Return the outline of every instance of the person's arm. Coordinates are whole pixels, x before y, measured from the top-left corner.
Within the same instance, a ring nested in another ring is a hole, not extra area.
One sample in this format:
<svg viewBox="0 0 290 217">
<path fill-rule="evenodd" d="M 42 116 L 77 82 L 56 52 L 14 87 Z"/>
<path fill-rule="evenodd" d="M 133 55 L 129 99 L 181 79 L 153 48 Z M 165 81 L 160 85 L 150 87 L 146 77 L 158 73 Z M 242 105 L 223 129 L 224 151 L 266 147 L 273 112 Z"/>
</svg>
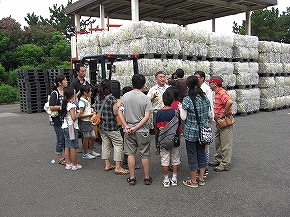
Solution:
<svg viewBox="0 0 290 217">
<path fill-rule="evenodd" d="M 61 110 L 61 106 L 59 105 L 57 105 L 58 97 L 57 98 L 58 94 L 57 95 L 56 91 L 53 91 L 51 94 L 51 96 L 49 102 L 49 106 L 51 111 L 57 111 Z"/>
<path fill-rule="evenodd" d="M 178 106 L 179 112 L 180 112 L 180 116 L 181 120 L 183 120 L 184 121 L 187 117 L 187 110 L 182 109 L 182 105 L 181 102 Z"/>
<path fill-rule="evenodd" d="M 113 113 L 116 117 L 118 114 L 118 109 L 119 111 L 118 107 L 119 109 L 119 104 L 117 103 L 116 102 L 113 106 Z"/>
<path fill-rule="evenodd" d="M 71 117 L 73 121 L 79 118 L 79 113 L 77 114 L 75 114 L 75 108 L 74 107 L 69 110 Z"/>
<path fill-rule="evenodd" d="M 150 111 L 146 111 L 144 116 L 138 124 L 132 127 L 131 128 L 131 133 L 133 133 L 143 126 L 145 124 L 146 124 L 149 119 L 150 115 Z"/>
<path fill-rule="evenodd" d="M 226 102 L 225 109 L 221 112 L 223 113 L 219 114 L 219 118 L 222 118 L 226 116 L 226 115 L 229 111 L 230 110 L 233 103 L 234 102 L 230 99 Z"/>
<path fill-rule="evenodd" d="M 130 134 L 130 127 L 127 123 L 124 116 L 123 111 L 123 110 L 119 108 L 118 111 L 118 115 L 124 127 L 126 133 L 129 134 Z"/>
</svg>

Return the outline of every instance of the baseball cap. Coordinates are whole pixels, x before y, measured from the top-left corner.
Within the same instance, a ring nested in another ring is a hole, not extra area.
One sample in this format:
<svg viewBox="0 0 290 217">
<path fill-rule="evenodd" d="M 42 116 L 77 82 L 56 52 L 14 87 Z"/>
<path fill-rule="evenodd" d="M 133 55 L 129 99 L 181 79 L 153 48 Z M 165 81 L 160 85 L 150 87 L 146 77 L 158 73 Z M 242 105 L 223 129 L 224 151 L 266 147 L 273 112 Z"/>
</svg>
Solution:
<svg viewBox="0 0 290 217">
<path fill-rule="evenodd" d="M 223 80 L 220 76 L 213 76 L 210 80 L 206 80 L 206 82 L 210 83 L 213 82 L 218 84 L 222 84 Z"/>
</svg>

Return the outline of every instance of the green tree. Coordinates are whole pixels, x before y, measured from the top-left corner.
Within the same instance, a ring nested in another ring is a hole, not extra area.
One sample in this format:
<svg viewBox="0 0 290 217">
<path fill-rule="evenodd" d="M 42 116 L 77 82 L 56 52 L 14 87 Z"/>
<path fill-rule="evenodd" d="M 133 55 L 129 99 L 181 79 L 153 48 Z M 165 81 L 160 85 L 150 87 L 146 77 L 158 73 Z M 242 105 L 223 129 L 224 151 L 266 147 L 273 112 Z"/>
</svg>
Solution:
<svg viewBox="0 0 290 217">
<path fill-rule="evenodd" d="M 284 11 L 282 16 L 280 16 L 278 7 L 277 9 L 273 8 L 270 10 L 266 9 L 262 10 L 257 10 L 251 13 L 251 35 L 259 36 L 259 40 L 264 41 L 269 41 L 286 42 L 288 37 L 290 36 L 286 34 L 289 34 L 289 26 L 290 18 L 289 13 L 290 12 L 286 13 Z M 239 26 L 235 21 L 233 24 L 233 32 L 237 34 L 241 34 L 243 35 L 246 33 L 245 28 L 245 21 L 244 19 L 241 26 Z"/>
<path fill-rule="evenodd" d="M 44 52 L 43 54 L 42 48 L 34 44 L 26 44 L 19 46 L 16 53 L 17 55 L 17 59 L 21 66 L 26 65 L 30 65 L 37 66 L 37 65 L 42 63 L 42 59 Z"/>
</svg>

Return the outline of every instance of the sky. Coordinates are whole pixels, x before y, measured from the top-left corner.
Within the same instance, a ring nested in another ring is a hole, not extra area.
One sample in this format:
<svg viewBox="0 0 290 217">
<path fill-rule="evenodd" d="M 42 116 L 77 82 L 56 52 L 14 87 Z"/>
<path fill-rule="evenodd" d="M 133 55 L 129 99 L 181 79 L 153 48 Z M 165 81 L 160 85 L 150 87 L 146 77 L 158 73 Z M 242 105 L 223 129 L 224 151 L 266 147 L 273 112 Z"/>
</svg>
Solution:
<svg viewBox="0 0 290 217">
<path fill-rule="evenodd" d="M 27 25 L 24 19 L 28 13 L 32 14 L 34 12 L 38 16 L 42 15 L 45 19 L 50 17 L 49 8 L 56 4 L 59 6 L 62 4 L 66 7 L 68 0 L 0 0 L 0 20 L 5 17 L 9 17 L 10 16 L 20 23 L 22 27 Z M 231 33 L 232 31 L 233 21 L 237 22 L 238 26 L 242 24 L 242 20 L 245 20 L 245 13 L 240 13 L 242 14 L 233 15 L 221 18 L 217 18 L 215 22 L 216 22 L 216 33 Z M 198 29 L 205 29 L 211 33 L 211 29 L 212 21 L 210 20 L 195 24 L 191 24 L 191 27 Z M 290 3 L 289 0 L 278 0 L 278 7 L 281 14 L 282 11 L 286 11 L 286 7 L 290 7 Z M 119 24 L 126 23 L 126 21 L 118 20 L 113 20 L 109 23 L 115 24 Z M 97 19 L 96 25 L 99 25 L 100 23 L 99 19 Z M 74 3 L 77 0 L 73 0 Z"/>
</svg>

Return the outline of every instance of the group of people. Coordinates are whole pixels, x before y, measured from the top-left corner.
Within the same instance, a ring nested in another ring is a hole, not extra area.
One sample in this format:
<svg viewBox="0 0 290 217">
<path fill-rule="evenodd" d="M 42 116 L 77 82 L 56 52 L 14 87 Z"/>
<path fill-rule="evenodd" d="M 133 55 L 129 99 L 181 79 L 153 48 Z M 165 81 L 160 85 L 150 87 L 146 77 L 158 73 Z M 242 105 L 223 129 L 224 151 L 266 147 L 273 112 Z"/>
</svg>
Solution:
<svg viewBox="0 0 290 217">
<path fill-rule="evenodd" d="M 199 144 L 198 134 L 199 129 L 198 125 L 205 127 L 217 119 L 231 114 L 232 101 L 227 93 L 222 87 L 222 79 L 218 76 L 213 77 L 209 82 L 209 87 L 205 82 L 205 74 L 199 71 L 185 79 L 183 70 L 178 68 L 171 78 L 167 78 L 164 72 L 160 71 L 155 74 L 156 85 L 152 87 L 146 95 L 142 92 L 147 82 L 143 74 L 135 74 L 132 78 L 132 87 L 127 90 L 123 89 L 123 94 L 119 104 L 116 98 L 112 95 L 111 84 L 109 80 L 104 80 L 99 84 L 94 104 L 91 104 L 91 85 L 85 80 L 86 70 L 85 65 L 78 65 L 76 70 L 78 77 L 69 85 L 64 75 L 58 75 L 55 79 L 55 89 L 51 94 L 49 106 L 52 111 L 59 111 L 59 115 L 53 118 L 53 124 L 56 135 L 56 150 L 59 160 L 59 164 L 63 164 L 67 170 L 77 170 L 83 167 L 77 161 L 78 134 L 79 128 L 83 136 L 83 159 L 92 159 L 101 155 L 93 150 L 96 137 L 90 120 L 91 116 L 97 112 L 101 113 L 101 119 L 98 128 L 102 141 L 102 151 L 101 156 L 105 164 L 104 171 L 115 170 L 115 174 L 130 174 L 126 181 L 131 185 L 135 185 L 136 181 L 135 168 L 136 170 L 135 157 L 138 151 L 141 159 L 144 175 L 144 185 L 151 185 L 153 180 L 150 175 L 150 132 L 154 132 L 155 136 L 156 153 L 160 154 L 162 170 L 164 176 L 163 183 L 164 187 L 174 186 L 178 185 L 177 174 L 180 161 L 179 145 L 169 150 L 159 146 L 158 141 L 159 132 L 177 113 L 180 118 L 177 134 L 184 135 L 191 179 L 182 182 L 185 186 L 196 187 L 205 185 L 204 178 L 208 172 L 208 166 L 214 166 L 214 171 L 225 171 L 230 169 L 232 145 L 233 141 L 233 125 L 222 129 L 216 124 L 215 140 L 216 152 L 213 162 L 209 162 L 209 150 L 208 145 Z M 115 116 L 118 116 L 122 124 L 121 132 Z M 127 161 L 128 169 L 122 167 L 122 159 Z M 111 164 L 110 159 L 112 151 L 115 165 Z M 169 179 L 169 171 L 174 172 Z"/>
</svg>

